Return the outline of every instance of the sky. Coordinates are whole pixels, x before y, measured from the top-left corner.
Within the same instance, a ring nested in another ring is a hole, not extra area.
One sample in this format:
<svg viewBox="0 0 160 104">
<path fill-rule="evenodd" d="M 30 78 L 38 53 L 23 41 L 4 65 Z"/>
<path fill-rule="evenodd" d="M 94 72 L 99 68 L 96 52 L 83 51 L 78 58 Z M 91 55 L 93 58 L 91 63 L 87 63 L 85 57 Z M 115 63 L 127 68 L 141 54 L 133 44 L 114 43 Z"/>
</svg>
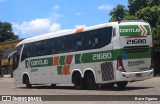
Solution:
<svg viewBox="0 0 160 104">
<path fill-rule="evenodd" d="M 127 6 L 128 2 L 128 0 L 0 0 L 0 21 L 3 22 L 8 22 L 12 24 L 13 30 L 20 38 L 26 38 L 35 36 L 51 32 L 53 32 L 66 29 L 73 29 L 82 27 L 86 27 L 96 25 L 103 23 L 107 23 L 111 17 L 108 15 L 112 10 L 114 8 L 119 4 L 121 4 Z"/>
</svg>

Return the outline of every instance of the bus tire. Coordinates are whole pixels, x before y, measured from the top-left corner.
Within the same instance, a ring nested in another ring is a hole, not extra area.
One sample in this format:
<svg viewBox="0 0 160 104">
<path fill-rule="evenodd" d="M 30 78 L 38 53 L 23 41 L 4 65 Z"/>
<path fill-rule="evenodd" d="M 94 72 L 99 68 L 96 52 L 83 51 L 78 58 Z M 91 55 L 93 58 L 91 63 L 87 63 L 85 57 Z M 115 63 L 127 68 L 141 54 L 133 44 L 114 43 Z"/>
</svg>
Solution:
<svg viewBox="0 0 160 104">
<path fill-rule="evenodd" d="M 119 87 L 118 88 L 122 89 L 126 87 L 128 83 L 127 81 L 121 81 L 123 82 L 118 82 L 115 84 Z"/>
<path fill-rule="evenodd" d="M 84 83 L 83 79 L 80 74 L 79 72 L 75 72 L 73 75 L 73 81 L 75 89 L 80 90 L 84 89 Z"/>
<path fill-rule="evenodd" d="M 87 89 L 92 90 L 96 89 L 98 86 L 96 85 L 94 76 L 92 72 L 89 72 L 85 74 L 85 84 Z"/>
<path fill-rule="evenodd" d="M 27 88 L 31 88 L 32 87 L 32 83 L 31 85 L 28 77 L 27 75 L 26 80 L 26 86 Z"/>
</svg>

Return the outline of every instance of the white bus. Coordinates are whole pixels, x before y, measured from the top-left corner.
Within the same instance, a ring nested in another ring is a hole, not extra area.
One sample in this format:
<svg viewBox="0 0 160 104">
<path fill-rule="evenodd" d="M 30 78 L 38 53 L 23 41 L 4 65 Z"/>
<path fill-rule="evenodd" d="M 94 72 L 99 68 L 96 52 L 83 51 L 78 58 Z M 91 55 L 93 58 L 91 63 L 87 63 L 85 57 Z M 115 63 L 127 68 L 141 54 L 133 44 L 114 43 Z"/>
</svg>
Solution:
<svg viewBox="0 0 160 104">
<path fill-rule="evenodd" d="M 13 56 L 13 75 L 14 79 L 17 84 L 26 84 L 26 87 L 32 87 L 32 85 L 43 84 L 50 84 L 54 87 L 57 84 L 74 84 L 75 89 L 94 89 L 98 86 L 107 87 L 112 87 L 116 84 L 120 88 L 125 88 L 128 82 L 145 80 L 153 77 L 153 73 L 152 50 L 152 37 L 150 27 L 148 23 L 143 21 L 122 21 L 120 22 L 112 22 L 89 27 L 77 29 L 60 31 L 25 39 L 18 44 L 13 52 L 9 56 Z"/>
</svg>

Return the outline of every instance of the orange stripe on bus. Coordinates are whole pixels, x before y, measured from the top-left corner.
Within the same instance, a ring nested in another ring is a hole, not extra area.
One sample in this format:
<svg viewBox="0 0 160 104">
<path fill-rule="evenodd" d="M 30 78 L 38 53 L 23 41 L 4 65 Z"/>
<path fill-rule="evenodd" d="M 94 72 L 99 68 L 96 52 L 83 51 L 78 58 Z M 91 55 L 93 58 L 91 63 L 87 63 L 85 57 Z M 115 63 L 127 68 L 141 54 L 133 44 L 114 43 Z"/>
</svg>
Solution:
<svg viewBox="0 0 160 104">
<path fill-rule="evenodd" d="M 66 60 L 66 64 L 71 64 L 73 56 L 74 55 L 67 55 Z"/>
<path fill-rule="evenodd" d="M 70 66 L 68 65 L 69 66 L 64 66 L 63 69 L 63 74 L 65 75 L 70 74 L 70 70 L 69 72 L 70 68 Z"/>
<path fill-rule="evenodd" d="M 54 60 L 54 65 L 59 65 L 59 56 L 57 56 L 53 58 Z"/>
<path fill-rule="evenodd" d="M 76 30 L 76 34 L 77 33 L 83 32 L 84 28 L 80 28 Z"/>
</svg>

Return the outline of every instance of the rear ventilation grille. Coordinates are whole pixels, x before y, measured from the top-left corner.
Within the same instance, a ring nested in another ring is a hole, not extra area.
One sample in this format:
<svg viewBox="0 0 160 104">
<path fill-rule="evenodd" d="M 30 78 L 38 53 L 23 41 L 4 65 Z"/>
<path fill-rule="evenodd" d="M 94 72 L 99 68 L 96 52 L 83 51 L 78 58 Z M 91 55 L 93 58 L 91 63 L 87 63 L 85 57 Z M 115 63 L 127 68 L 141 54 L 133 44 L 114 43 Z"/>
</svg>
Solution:
<svg viewBox="0 0 160 104">
<path fill-rule="evenodd" d="M 114 80 L 113 66 L 113 63 L 111 62 L 106 62 L 102 64 L 101 65 L 102 79 L 102 81 L 107 81 Z"/>
<path fill-rule="evenodd" d="M 149 46 L 147 45 L 145 46 L 128 46 L 124 47 L 124 51 L 128 53 L 131 52 L 145 52 L 149 50 Z"/>
</svg>

